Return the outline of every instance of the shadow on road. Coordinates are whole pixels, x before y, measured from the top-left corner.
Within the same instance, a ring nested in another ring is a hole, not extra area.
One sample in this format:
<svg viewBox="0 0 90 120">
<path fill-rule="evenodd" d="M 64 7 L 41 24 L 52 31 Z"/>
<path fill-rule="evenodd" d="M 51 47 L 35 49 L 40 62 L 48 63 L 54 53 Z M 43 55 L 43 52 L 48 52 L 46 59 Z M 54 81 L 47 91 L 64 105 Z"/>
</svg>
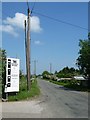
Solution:
<svg viewBox="0 0 90 120">
<path fill-rule="evenodd" d="M 72 88 L 67 88 L 63 86 L 58 86 L 60 87 L 54 87 L 57 89 L 70 91 L 75 91 L 80 92 L 80 90 L 76 90 Z"/>
</svg>

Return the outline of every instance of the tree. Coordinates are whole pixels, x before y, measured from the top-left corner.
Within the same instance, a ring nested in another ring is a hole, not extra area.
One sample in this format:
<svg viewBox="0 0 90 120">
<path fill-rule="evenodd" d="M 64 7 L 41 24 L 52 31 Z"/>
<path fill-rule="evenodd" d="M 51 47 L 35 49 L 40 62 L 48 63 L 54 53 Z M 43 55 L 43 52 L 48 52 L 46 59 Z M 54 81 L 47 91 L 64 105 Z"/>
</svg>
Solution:
<svg viewBox="0 0 90 120">
<path fill-rule="evenodd" d="M 44 76 L 45 75 L 49 75 L 51 74 L 47 71 L 45 71 L 41 74 Z"/>
<path fill-rule="evenodd" d="M 1 50 L 0 48 L 0 68 L 1 72 L 0 70 L 1 75 L 0 73 L 1 76 L 0 76 L 4 82 L 6 75 L 6 51 L 5 50 Z"/>
<path fill-rule="evenodd" d="M 42 74 L 43 78 L 48 79 L 50 75 L 51 74 L 47 71 L 44 71 Z"/>
<path fill-rule="evenodd" d="M 68 66 L 64 68 L 63 68 L 62 72 L 65 74 L 67 74 L 71 71 L 70 70 Z"/>
<path fill-rule="evenodd" d="M 70 78 L 68 77 L 72 78 L 76 73 L 75 69 L 73 67 L 69 68 L 68 66 L 66 67 L 65 67 L 57 73 L 57 77 L 62 78 Z"/>
<path fill-rule="evenodd" d="M 69 69 L 70 73 L 74 73 L 75 72 L 75 68 L 72 67 Z"/>
<path fill-rule="evenodd" d="M 77 63 L 75 64 L 77 64 L 79 68 L 83 75 L 84 73 L 85 77 L 89 80 L 87 81 L 90 82 L 90 32 L 88 35 L 88 39 L 86 40 L 80 40 L 79 44 L 80 48 L 79 52 L 79 56 L 77 60 Z M 88 82 L 89 88 L 90 86 Z"/>
<path fill-rule="evenodd" d="M 0 77 L 2 80 L 2 97 L 5 98 L 6 96 L 4 92 L 4 88 L 6 83 L 6 51 L 5 50 L 1 50 L 0 48 L 0 71 L 1 69 L 0 73 Z"/>
<path fill-rule="evenodd" d="M 19 72 L 19 74 L 20 80 L 23 76 L 23 73 L 21 69 Z"/>
<path fill-rule="evenodd" d="M 56 70 L 54 74 L 56 74 L 56 76 L 58 72 Z"/>
</svg>

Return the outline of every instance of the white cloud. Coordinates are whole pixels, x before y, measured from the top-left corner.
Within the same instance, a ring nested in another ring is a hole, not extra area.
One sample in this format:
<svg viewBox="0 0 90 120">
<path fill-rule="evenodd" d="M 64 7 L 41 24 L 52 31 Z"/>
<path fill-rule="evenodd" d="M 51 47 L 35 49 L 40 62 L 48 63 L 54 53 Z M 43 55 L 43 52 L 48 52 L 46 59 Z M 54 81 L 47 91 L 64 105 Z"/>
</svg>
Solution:
<svg viewBox="0 0 90 120">
<path fill-rule="evenodd" d="M 33 42 L 37 45 L 40 45 L 42 43 L 38 40 Z"/>
<path fill-rule="evenodd" d="M 0 31 L 6 32 L 15 36 L 16 38 L 18 35 L 15 31 L 13 27 L 10 25 L 0 25 Z"/>
<path fill-rule="evenodd" d="M 7 17 L 6 19 L 2 21 L 3 23 L 3 25 L 0 25 L 0 31 L 6 32 L 15 36 L 18 36 L 19 35 L 17 31 L 17 30 L 21 28 L 22 29 L 24 29 L 24 20 L 27 20 L 27 16 L 24 14 L 20 13 L 16 13 L 14 17 L 10 18 L 12 17 Z M 40 26 L 40 19 L 36 16 L 32 16 L 30 20 L 31 20 L 31 31 L 34 32 L 41 32 L 42 30 L 42 28 Z M 40 43 L 35 43 L 38 44 Z"/>
<path fill-rule="evenodd" d="M 40 19 L 36 16 L 32 16 L 31 19 L 31 31 L 36 32 L 41 32 L 42 30 L 42 28 L 40 26 Z"/>
<path fill-rule="evenodd" d="M 24 28 L 24 20 L 27 20 L 27 16 L 24 14 L 20 13 L 16 13 L 15 16 L 16 17 L 10 18 L 12 17 L 7 17 L 6 20 L 3 21 L 4 24 L 6 24 L 16 27 L 20 28 Z M 40 26 L 40 19 L 36 16 L 32 16 L 31 19 L 31 31 L 34 32 L 41 32 L 42 28 Z"/>
<path fill-rule="evenodd" d="M 4 24 L 8 24 L 14 26 L 21 28 L 24 28 L 24 21 L 27 17 L 27 16 L 21 13 L 17 13 L 16 12 L 15 17 L 11 18 L 12 17 L 7 17 L 6 20 L 3 21 Z"/>
</svg>

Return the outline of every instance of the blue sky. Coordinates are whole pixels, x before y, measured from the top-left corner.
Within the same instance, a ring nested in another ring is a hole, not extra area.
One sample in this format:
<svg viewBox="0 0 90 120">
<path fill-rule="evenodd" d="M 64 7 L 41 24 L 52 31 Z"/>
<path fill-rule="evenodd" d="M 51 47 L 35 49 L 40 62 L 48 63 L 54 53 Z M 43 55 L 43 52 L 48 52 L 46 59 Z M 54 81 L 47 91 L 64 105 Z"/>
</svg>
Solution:
<svg viewBox="0 0 90 120">
<path fill-rule="evenodd" d="M 79 46 L 78 47 L 79 41 L 79 39 L 87 39 L 87 37 L 88 31 L 86 30 L 74 27 L 67 24 L 61 23 L 44 17 L 33 13 L 31 19 L 31 70 L 32 74 L 34 70 L 33 60 L 37 60 L 37 74 L 41 73 L 45 70 L 50 70 L 50 63 L 52 63 L 52 72 L 58 71 L 64 67 L 68 66 L 69 67 L 76 67 L 75 63 L 78 56 Z M 2 4 L 2 21 L 3 25 L 2 40 L 2 49 L 6 49 L 8 58 L 9 57 L 16 57 L 20 58 L 21 64 L 20 68 L 22 69 L 25 74 L 25 54 L 24 35 L 23 22 L 22 15 L 24 19 L 27 14 L 27 8 L 26 3 L 19 2 L 13 3 L 8 2 Z M 54 18 L 60 20 L 73 24 L 86 28 L 88 28 L 88 3 L 82 2 L 73 2 L 75 3 L 67 2 L 52 2 L 48 3 L 44 2 L 40 3 L 37 2 L 34 7 L 34 11 Z M 30 7 L 31 8 L 34 6 L 33 2 L 29 3 Z"/>
</svg>

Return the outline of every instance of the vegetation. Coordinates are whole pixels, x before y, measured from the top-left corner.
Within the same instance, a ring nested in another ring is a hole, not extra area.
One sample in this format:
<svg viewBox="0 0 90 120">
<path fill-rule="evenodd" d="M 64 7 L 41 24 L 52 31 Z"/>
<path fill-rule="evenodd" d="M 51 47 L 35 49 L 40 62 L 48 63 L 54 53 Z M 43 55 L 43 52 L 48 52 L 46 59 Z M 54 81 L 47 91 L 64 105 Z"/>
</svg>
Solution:
<svg viewBox="0 0 90 120">
<path fill-rule="evenodd" d="M 1 50 L 0 48 L 0 77 L 1 79 L 0 80 L 3 80 L 4 81 L 6 77 L 6 51 L 5 50 Z"/>
<path fill-rule="evenodd" d="M 89 89 L 86 87 L 81 85 L 81 81 L 74 80 L 68 81 L 67 80 L 59 81 L 60 82 L 51 80 L 49 81 L 55 84 L 60 85 L 61 85 L 67 88 L 68 88 L 79 91 L 88 91 L 89 93 L 90 90 L 90 89 Z"/>
<path fill-rule="evenodd" d="M 77 60 L 77 64 L 80 70 L 84 76 L 88 79 L 88 84 L 90 89 L 90 34 L 89 32 L 88 39 L 86 40 L 80 40 L 79 44 L 80 48 L 79 52 L 79 56 Z"/>
<path fill-rule="evenodd" d="M 56 70 L 54 74 L 49 73 L 48 71 L 44 71 L 42 74 L 43 78 L 46 79 L 50 79 L 57 80 L 59 78 L 72 78 L 76 75 L 80 75 L 80 71 L 79 70 L 72 67 L 70 69 L 68 66 L 64 68 L 58 72 Z"/>
<path fill-rule="evenodd" d="M 90 91 L 90 32 L 88 35 L 88 39 L 86 40 L 80 40 L 79 44 L 80 48 L 79 52 L 79 56 L 77 60 L 77 64 L 76 62 L 77 66 L 78 64 L 79 70 L 78 69 L 74 69 L 72 66 L 71 68 L 67 67 L 64 68 L 58 72 L 56 70 L 55 73 L 53 75 L 49 75 L 51 74 L 45 71 L 46 72 L 42 72 L 45 74 L 42 74 L 43 78 L 48 79 L 49 79 L 49 81 L 54 83 L 57 84 L 62 85 L 66 87 L 71 88 L 78 90 L 86 90 Z M 78 75 L 84 75 L 85 78 L 88 79 L 88 89 L 87 86 L 87 81 L 84 81 L 85 85 L 82 84 L 82 81 L 73 80 L 73 77 Z M 67 78 L 71 78 L 71 80 L 69 79 Z M 66 79 L 68 80 L 65 80 Z"/>
<path fill-rule="evenodd" d="M 44 71 L 42 74 L 43 78 L 46 79 L 50 79 L 50 75 L 51 75 L 48 71 Z"/>
<path fill-rule="evenodd" d="M 47 71 L 45 71 L 41 74 L 44 76 L 45 75 L 49 75 L 51 74 Z"/>
<path fill-rule="evenodd" d="M 10 101 L 17 101 L 26 99 L 30 99 L 39 95 L 40 94 L 40 90 L 37 84 L 37 80 L 33 80 L 32 83 L 30 91 L 27 91 L 27 86 L 26 77 L 23 76 L 20 81 L 20 91 L 17 93 L 13 95 L 14 94 L 11 95 L 10 93 L 8 99 Z"/>
<path fill-rule="evenodd" d="M 2 86 L 2 90 L 1 88 L 2 92 L 2 97 L 5 98 L 6 96 L 4 92 L 4 88 L 6 80 L 6 51 L 5 50 L 1 50 L 0 48 L 0 84 L 3 84 L 1 85 L 0 86 Z"/>
<path fill-rule="evenodd" d="M 56 73 L 56 76 L 59 78 L 71 78 L 76 75 L 79 75 L 80 74 L 79 70 L 72 67 L 70 69 L 68 66 L 64 68 L 63 69 Z"/>
<path fill-rule="evenodd" d="M 26 75 L 25 77 L 20 69 L 20 91 L 18 93 L 12 92 L 14 93 L 8 93 L 9 97 L 8 95 L 8 100 L 11 101 L 27 99 L 34 97 L 40 94 L 40 92 L 39 88 L 37 84 L 37 81 L 35 80 L 32 81 L 32 85 L 30 90 L 28 93 L 27 89 L 27 85 L 25 84 L 27 84 L 26 79 Z M 6 82 L 6 51 L 5 50 L 1 50 L 0 48 L 0 98 L 2 93 L 2 98 L 6 99 L 6 95 L 4 91 L 5 87 L 4 89 Z"/>
</svg>

